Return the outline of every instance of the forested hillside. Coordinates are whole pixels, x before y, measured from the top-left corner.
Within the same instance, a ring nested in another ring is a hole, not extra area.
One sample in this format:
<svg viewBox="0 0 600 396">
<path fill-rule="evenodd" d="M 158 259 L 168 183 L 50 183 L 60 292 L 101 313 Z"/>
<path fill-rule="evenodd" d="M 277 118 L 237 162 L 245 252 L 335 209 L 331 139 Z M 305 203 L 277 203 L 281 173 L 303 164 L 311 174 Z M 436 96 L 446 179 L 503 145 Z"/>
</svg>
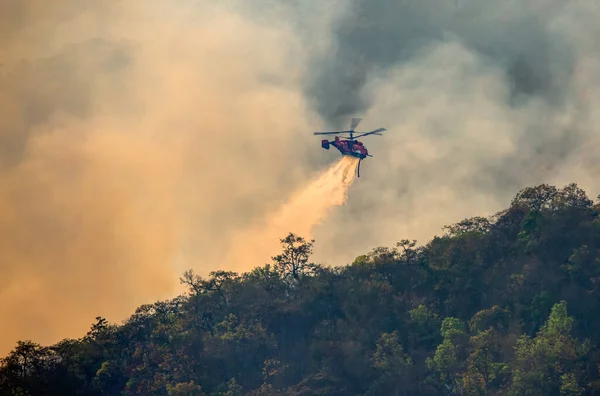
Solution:
<svg viewBox="0 0 600 396">
<path fill-rule="evenodd" d="M 420 247 L 406 239 L 393 248 L 378 248 L 340 269 L 311 264 L 312 243 L 292 234 L 282 240 L 282 252 L 271 263 L 244 274 L 217 271 L 205 279 L 187 271 L 181 278 L 189 287 L 189 295 L 141 307 L 122 325 L 111 324 L 99 317 L 86 336 L 45 347 L 30 341 L 20 342 L 2 362 L 0 373 L 0 392 L 7 395 L 448 395 L 563 395 L 600 394 L 600 206 L 574 184 L 561 189 L 542 184 L 519 192 L 507 209 L 490 218 L 475 217 L 445 228 L 445 234 Z"/>
</svg>

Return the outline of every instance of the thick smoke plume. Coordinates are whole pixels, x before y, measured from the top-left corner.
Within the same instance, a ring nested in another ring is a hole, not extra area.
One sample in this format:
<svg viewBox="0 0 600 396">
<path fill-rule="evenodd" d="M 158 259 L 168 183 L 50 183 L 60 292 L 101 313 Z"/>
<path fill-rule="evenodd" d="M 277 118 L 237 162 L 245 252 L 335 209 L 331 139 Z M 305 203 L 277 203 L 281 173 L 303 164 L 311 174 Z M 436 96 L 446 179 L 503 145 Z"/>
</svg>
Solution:
<svg viewBox="0 0 600 396">
<path fill-rule="evenodd" d="M 312 229 L 316 260 L 341 265 L 372 248 L 409 237 L 424 242 L 447 224 L 468 216 L 489 214 L 504 207 L 519 188 L 536 183 L 578 183 L 592 194 L 597 194 L 600 87 L 599 7 L 596 0 L 539 0 L 501 2 L 489 0 L 341 0 L 332 2 L 165 0 L 91 1 L 5 0 L 0 2 L 0 337 L 0 355 L 21 339 L 31 338 L 44 344 L 84 333 L 97 315 L 119 322 L 138 305 L 176 293 L 178 276 L 188 267 L 204 273 L 220 267 L 242 272 L 262 264 L 243 230 L 256 230 L 256 224 L 267 224 L 299 186 L 309 185 L 314 174 L 326 168 L 332 153 L 322 150 L 312 131 L 347 126 L 350 117 L 362 117 L 364 130 L 387 127 L 385 134 L 363 139 L 373 157 L 362 163 L 360 182 L 353 183 L 351 198 Z M 269 239 L 270 231 L 258 228 Z"/>
<path fill-rule="evenodd" d="M 312 170 L 302 159 L 309 148 L 310 129 L 320 121 L 305 108 L 298 80 L 304 61 L 298 42 L 287 26 L 266 26 L 227 9 L 191 2 L 135 1 L 120 2 L 36 1 L 1 1 L 2 41 L 0 81 L 0 353 L 5 353 L 20 338 L 46 343 L 83 334 L 99 314 L 114 322 L 124 319 L 138 305 L 174 295 L 178 290 L 178 276 L 188 267 L 205 273 L 217 267 L 232 233 L 277 208 L 283 196 L 308 177 Z M 234 270 L 247 270 L 256 265 L 245 260 L 228 266 Z"/>
<path fill-rule="evenodd" d="M 232 247 L 228 250 L 229 254 L 222 262 L 224 270 L 233 263 L 244 262 L 262 263 L 277 254 L 280 248 L 279 239 L 285 236 L 289 231 L 308 239 L 313 238 L 314 228 L 322 223 L 333 208 L 346 203 L 349 188 L 354 181 L 357 174 L 358 159 L 350 156 L 343 156 L 340 160 L 309 183 L 293 193 L 289 200 L 276 211 L 258 224 L 251 228 L 242 230 L 237 237 L 232 240 Z"/>
<path fill-rule="evenodd" d="M 595 150 L 600 136 L 600 120 L 596 110 L 600 105 L 600 47 L 594 38 L 599 34 L 600 5 L 592 0 L 569 2 L 539 0 L 499 2 L 489 0 L 419 1 L 352 0 L 333 24 L 330 50 L 310 59 L 314 72 L 307 81 L 306 89 L 316 108 L 329 125 L 339 125 L 351 116 L 360 115 L 371 125 L 366 130 L 383 126 L 389 129 L 382 137 L 374 137 L 365 142 L 374 158 L 365 162 L 360 182 L 353 187 L 353 198 L 316 232 L 316 240 L 332 236 L 319 252 L 329 262 L 345 263 L 376 245 L 389 245 L 402 238 L 417 239 L 423 244 L 444 226 L 468 216 L 490 214 L 505 207 L 520 188 L 539 183 L 563 184 L 574 181 L 594 196 L 600 192 L 597 181 L 600 159 Z M 338 246 L 352 240 L 352 247 L 340 250 Z"/>
</svg>

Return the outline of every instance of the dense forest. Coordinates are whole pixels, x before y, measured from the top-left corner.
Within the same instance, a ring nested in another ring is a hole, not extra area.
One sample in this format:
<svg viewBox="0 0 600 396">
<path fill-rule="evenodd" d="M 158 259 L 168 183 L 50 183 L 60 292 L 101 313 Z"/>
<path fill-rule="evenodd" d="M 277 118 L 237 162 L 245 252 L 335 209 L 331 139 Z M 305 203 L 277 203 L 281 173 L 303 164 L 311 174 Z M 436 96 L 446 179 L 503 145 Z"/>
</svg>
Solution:
<svg viewBox="0 0 600 396">
<path fill-rule="evenodd" d="M 44 347 L 32 341 L 22 341 L 0 362 L 0 392 L 4 395 L 415 395 L 600 395 L 600 202 L 594 202 L 574 183 L 561 189 L 545 184 L 520 190 L 508 208 L 488 218 L 474 217 L 444 228 L 444 233 L 422 246 L 405 239 L 392 248 L 378 248 L 343 267 L 332 268 L 311 263 L 313 242 L 291 233 L 281 240 L 282 250 L 272 263 L 243 274 L 217 270 L 204 279 L 190 270 L 181 276 L 190 293 L 171 300 L 142 306 L 122 324 L 112 324 L 99 316 L 85 336 Z"/>
</svg>

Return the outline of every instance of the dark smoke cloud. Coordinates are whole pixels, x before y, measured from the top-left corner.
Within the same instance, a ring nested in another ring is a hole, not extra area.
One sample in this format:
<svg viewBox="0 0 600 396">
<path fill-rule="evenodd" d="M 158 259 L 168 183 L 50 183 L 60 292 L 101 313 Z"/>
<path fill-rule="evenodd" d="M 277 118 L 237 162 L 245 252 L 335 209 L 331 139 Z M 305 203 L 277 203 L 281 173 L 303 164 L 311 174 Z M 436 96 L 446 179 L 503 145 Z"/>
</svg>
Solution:
<svg viewBox="0 0 600 396">
<path fill-rule="evenodd" d="M 548 20 L 565 8 L 565 3 L 560 1 L 517 3 L 513 2 L 432 0 L 412 1 L 355 0 L 349 2 L 348 9 L 333 28 L 334 42 L 331 53 L 327 53 L 314 60 L 315 78 L 309 83 L 308 94 L 315 98 L 317 108 L 322 116 L 332 121 L 368 110 L 371 104 L 363 91 L 369 73 L 374 70 L 386 70 L 398 65 L 407 64 L 429 46 L 441 42 L 450 35 L 487 61 L 494 63 L 503 69 L 514 96 L 526 95 L 540 96 L 547 100 L 560 102 L 565 93 L 573 61 L 568 42 L 562 42 L 548 33 Z"/>
<path fill-rule="evenodd" d="M 348 12 L 335 23 L 330 53 L 313 60 L 314 71 L 307 90 L 320 114 L 333 126 L 346 125 L 350 116 L 366 116 L 361 131 L 383 126 L 389 129 L 383 137 L 372 137 L 365 142 L 376 158 L 363 161 L 363 179 L 352 188 L 347 206 L 339 210 L 332 221 L 338 230 L 335 247 L 327 250 L 325 256 L 351 260 L 353 255 L 336 253 L 336 248 L 350 240 L 355 241 L 352 253 L 379 244 L 392 243 L 401 237 L 426 239 L 439 232 L 442 225 L 476 214 L 489 214 L 505 206 L 518 189 L 533 183 L 578 181 L 593 194 L 598 190 L 592 179 L 600 164 L 589 148 L 598 139 L 598 118 L 593 116 L 594 103 L 598 104 L 598 87 L 593 74 L 600 59 L 598 47 L 591 38 L 598 32 L 599 7 L 590 1 L 568 3 L 556 1 L 502 2 L 488 1 L 357 1 L 349 1 Z M 332 231 L 323 228 L 323 237 Z"/>
<path fill-rule="evenodd" d="M 363 112 L 370 107 L 369 100 L 362 90 L 367 81 L 368 73 L 376 69 L 385 69 L 402 62 L 408 62 L 419 48 L 442 38 L 444 27 L 447 23 L 449 10 L 446 1 L 426 1 L 422 2 L 404 1 L 397 2 L 359 0 L 349 2 L 348 8 L 333 28 L 334 42 L 331 51 L 314 60 L 315 79 L 309 82 L 308 95 L 315 97 L 316 107 L 321 115 L 335 125 L 357 113 Z"/>
</svg>

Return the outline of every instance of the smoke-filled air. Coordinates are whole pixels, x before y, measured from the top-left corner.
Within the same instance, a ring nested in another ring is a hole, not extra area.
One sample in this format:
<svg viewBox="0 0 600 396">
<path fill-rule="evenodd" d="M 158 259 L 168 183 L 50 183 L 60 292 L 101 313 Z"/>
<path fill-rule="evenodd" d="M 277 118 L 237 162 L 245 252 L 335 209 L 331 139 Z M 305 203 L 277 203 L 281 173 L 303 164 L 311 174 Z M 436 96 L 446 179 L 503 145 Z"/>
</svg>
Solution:
<svg viewBox="0 0 600 396">
<path fill-rule="evenodd" d="M 242 248 L 232 248 L 229 253 L 222 262 L 225 270 L 229 263 L 251 262 L 263 263 L 265 259 L 275 256 L 280 248 L 280 238 L 290 232 L 309 238 L 313 237 L 315 227 L 321 224 L 333 208 L 342 205 L 346 202 L 348 191 L 355 179 L 359 160 L 350 156 L 343 156 L 338 162 L 319 174 L 315 175 L 314 179 L 305 185 L 300 186 L 281 207 L 268 214 L 256 224 L 249 228 L 241 229 L 233 240 L 233 244 Z"/>
<path fill-rule="evenodd" d="M 408 237 L 425 242 L 447 224 L 475 214 L 486 215 L 504 207 L 517 189 L 535 183 L 575 183 L 597 194 L 600 87 L 600 5 L 595 1 L 532 0 L 524 2 L 426 0 L 422 1 L 344 0 L 330 2 L 165 0 L 89 1 L 2 0 L 0 12 L 0 353 L 6 353 L 19 338 L 49 343 L 85 332 L 98 314 L 118 323 L 139 305 L 178 294 L 180 274 L 190 268 L 203 275 L 217 268 L 243 272 L 268 262 L 280 239 L 290 231 L 315 240 L 315 259 L 330 265 L 347 264 L 364 251 Z M 341 160 L 337 150 L 323 150 L 313 131 L 347 128 L 351 117 L 363 117 L 359 131 L 385 127 L 386 134 L 363 139 L 373 157 L 361 161 L 361 178 L 354 180 L 355 161 Z"/>
</svg>

